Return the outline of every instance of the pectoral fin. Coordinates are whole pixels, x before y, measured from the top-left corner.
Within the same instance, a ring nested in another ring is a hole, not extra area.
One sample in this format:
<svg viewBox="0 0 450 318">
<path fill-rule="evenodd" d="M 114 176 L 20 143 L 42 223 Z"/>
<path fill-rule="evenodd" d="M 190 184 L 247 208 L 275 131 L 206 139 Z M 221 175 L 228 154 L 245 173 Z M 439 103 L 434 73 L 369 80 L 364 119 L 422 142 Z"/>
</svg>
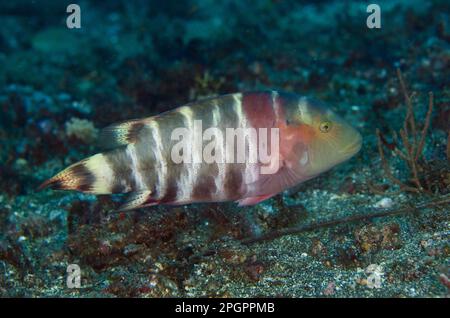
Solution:
<svg viewBox="0 0 450 318">
<path fill-rule="evenodd" d="M 248 192 L 252 194 L 259 195 L 265 195 L 270 194 L 270 196 L 274 195 L 296 185 L 301 182 L 308 179 L 298 171 L 287 166 L 283 164 L 280 168 L 277 173 L 273 174 L 260 174 L 255 182 L 247 183 Z"/>
</svg>

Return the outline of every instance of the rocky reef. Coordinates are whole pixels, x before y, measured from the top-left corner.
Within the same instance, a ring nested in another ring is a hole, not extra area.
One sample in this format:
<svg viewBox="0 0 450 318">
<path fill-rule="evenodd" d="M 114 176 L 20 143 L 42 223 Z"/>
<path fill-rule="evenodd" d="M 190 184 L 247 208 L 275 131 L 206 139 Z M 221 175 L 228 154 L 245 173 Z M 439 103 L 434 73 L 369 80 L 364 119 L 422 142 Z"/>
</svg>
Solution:
<svg viewBox="0 0 450 318">
<path fill-rule="evenodd" d="M 0 3 L 0 226 L 0 297 L 239 297 L 262 296 L 309 297 L 449 297 L 450 257 L 450 5 L 448 1 L 379 1 L 382 21 L 380 29 L 368 29 L 366 5 L 350 1 L 210 1 L 80 1 L 81 29 L 66 28 L 66 2 L 42 0 L 31 2 L 25 0 Z M 69 192 L 36 191 L 39 184 L 66 166 L 96 152 L 98 131 L 110 123 L 154 115 L 191 101 L 226 93 L 261 89 L 276 89 L 314 96 L 324 101 L 359 130 L 364 138 L 364 147 L 356 157 L 321 176 L 254 207 L 239 207 L 232 203 L 198 204 L 174 207 L 161 206 L 120 213 L 111 212 L 120 205 L 121 196 L 97 196 Z M 67 288 L 67 265 L 76 263 L 81 271 L 81 288 Z M 411 133 L 411 119 L 417 129 Z"/>
</svg>

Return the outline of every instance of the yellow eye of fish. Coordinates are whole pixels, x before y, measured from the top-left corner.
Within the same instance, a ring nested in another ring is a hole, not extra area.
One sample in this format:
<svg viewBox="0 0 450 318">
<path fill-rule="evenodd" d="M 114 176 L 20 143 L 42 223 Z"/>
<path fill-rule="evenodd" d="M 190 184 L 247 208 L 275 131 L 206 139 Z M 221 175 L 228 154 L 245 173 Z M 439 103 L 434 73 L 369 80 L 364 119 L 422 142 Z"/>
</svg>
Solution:
<svg viewBox="0 0 450 318">
<path fill-rule="evenodd" d="M 324 121 L 322 122 L 321 122 L 319 127 L 320 131 L 324 133 L 328 133 L 331 130 L 332 124 L 330 121 Z"/>
</svg>

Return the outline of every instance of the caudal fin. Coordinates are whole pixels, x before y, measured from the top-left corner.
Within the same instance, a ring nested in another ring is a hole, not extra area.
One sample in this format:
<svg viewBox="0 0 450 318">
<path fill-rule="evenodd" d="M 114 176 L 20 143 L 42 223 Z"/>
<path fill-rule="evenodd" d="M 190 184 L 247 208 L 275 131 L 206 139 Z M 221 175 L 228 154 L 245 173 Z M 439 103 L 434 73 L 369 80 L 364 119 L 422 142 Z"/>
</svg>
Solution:
<svg viewBox="0 0 450 318">
<path fill-rule="evenodd" d="M 128 168 L 131 160 L 127 154 L 127 146 L 134 144 L 139 140 L 139 137 L 145 127 L 147 121 L 151 120 L 151 118 L 143 118 L 145 119 L 132 120 L 112 125 L 104 129 L 101 134 L 100 143 L 108 152 L 95 155 L 72 165 L 43 183 L 37 190 L 48 188 L 56 190 L 73 190 L 87 193 L 98 194 L 126 193 L 134 190 L 134 175 Z"/>
<path fill-rule="evenodd" d="M 40 185 L 38 191 L 47 188 L 58 190 L 73 190 L 87 193 L 98 194 L 110 194 L 114 176 L 113 172 L 107 163 L 103 154 L 98 154 L 93 156 L 72 165 Z"/>
</svg>

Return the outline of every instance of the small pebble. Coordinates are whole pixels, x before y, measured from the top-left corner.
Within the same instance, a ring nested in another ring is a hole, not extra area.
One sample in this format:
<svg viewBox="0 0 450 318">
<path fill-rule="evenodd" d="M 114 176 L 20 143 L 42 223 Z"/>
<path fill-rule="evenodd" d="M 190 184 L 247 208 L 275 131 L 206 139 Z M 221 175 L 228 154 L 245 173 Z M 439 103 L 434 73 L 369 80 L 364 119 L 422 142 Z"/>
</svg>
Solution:
<svg viewBox="0 0 450 318">
<path fill-rule="evenodd" d="M 393 205 L 393 200 L 390 198 L 384 198 L 373 205 L 377 208 L 382 208 L 386 209 L 387 208 L 391 208 Z"/>
</svg>

